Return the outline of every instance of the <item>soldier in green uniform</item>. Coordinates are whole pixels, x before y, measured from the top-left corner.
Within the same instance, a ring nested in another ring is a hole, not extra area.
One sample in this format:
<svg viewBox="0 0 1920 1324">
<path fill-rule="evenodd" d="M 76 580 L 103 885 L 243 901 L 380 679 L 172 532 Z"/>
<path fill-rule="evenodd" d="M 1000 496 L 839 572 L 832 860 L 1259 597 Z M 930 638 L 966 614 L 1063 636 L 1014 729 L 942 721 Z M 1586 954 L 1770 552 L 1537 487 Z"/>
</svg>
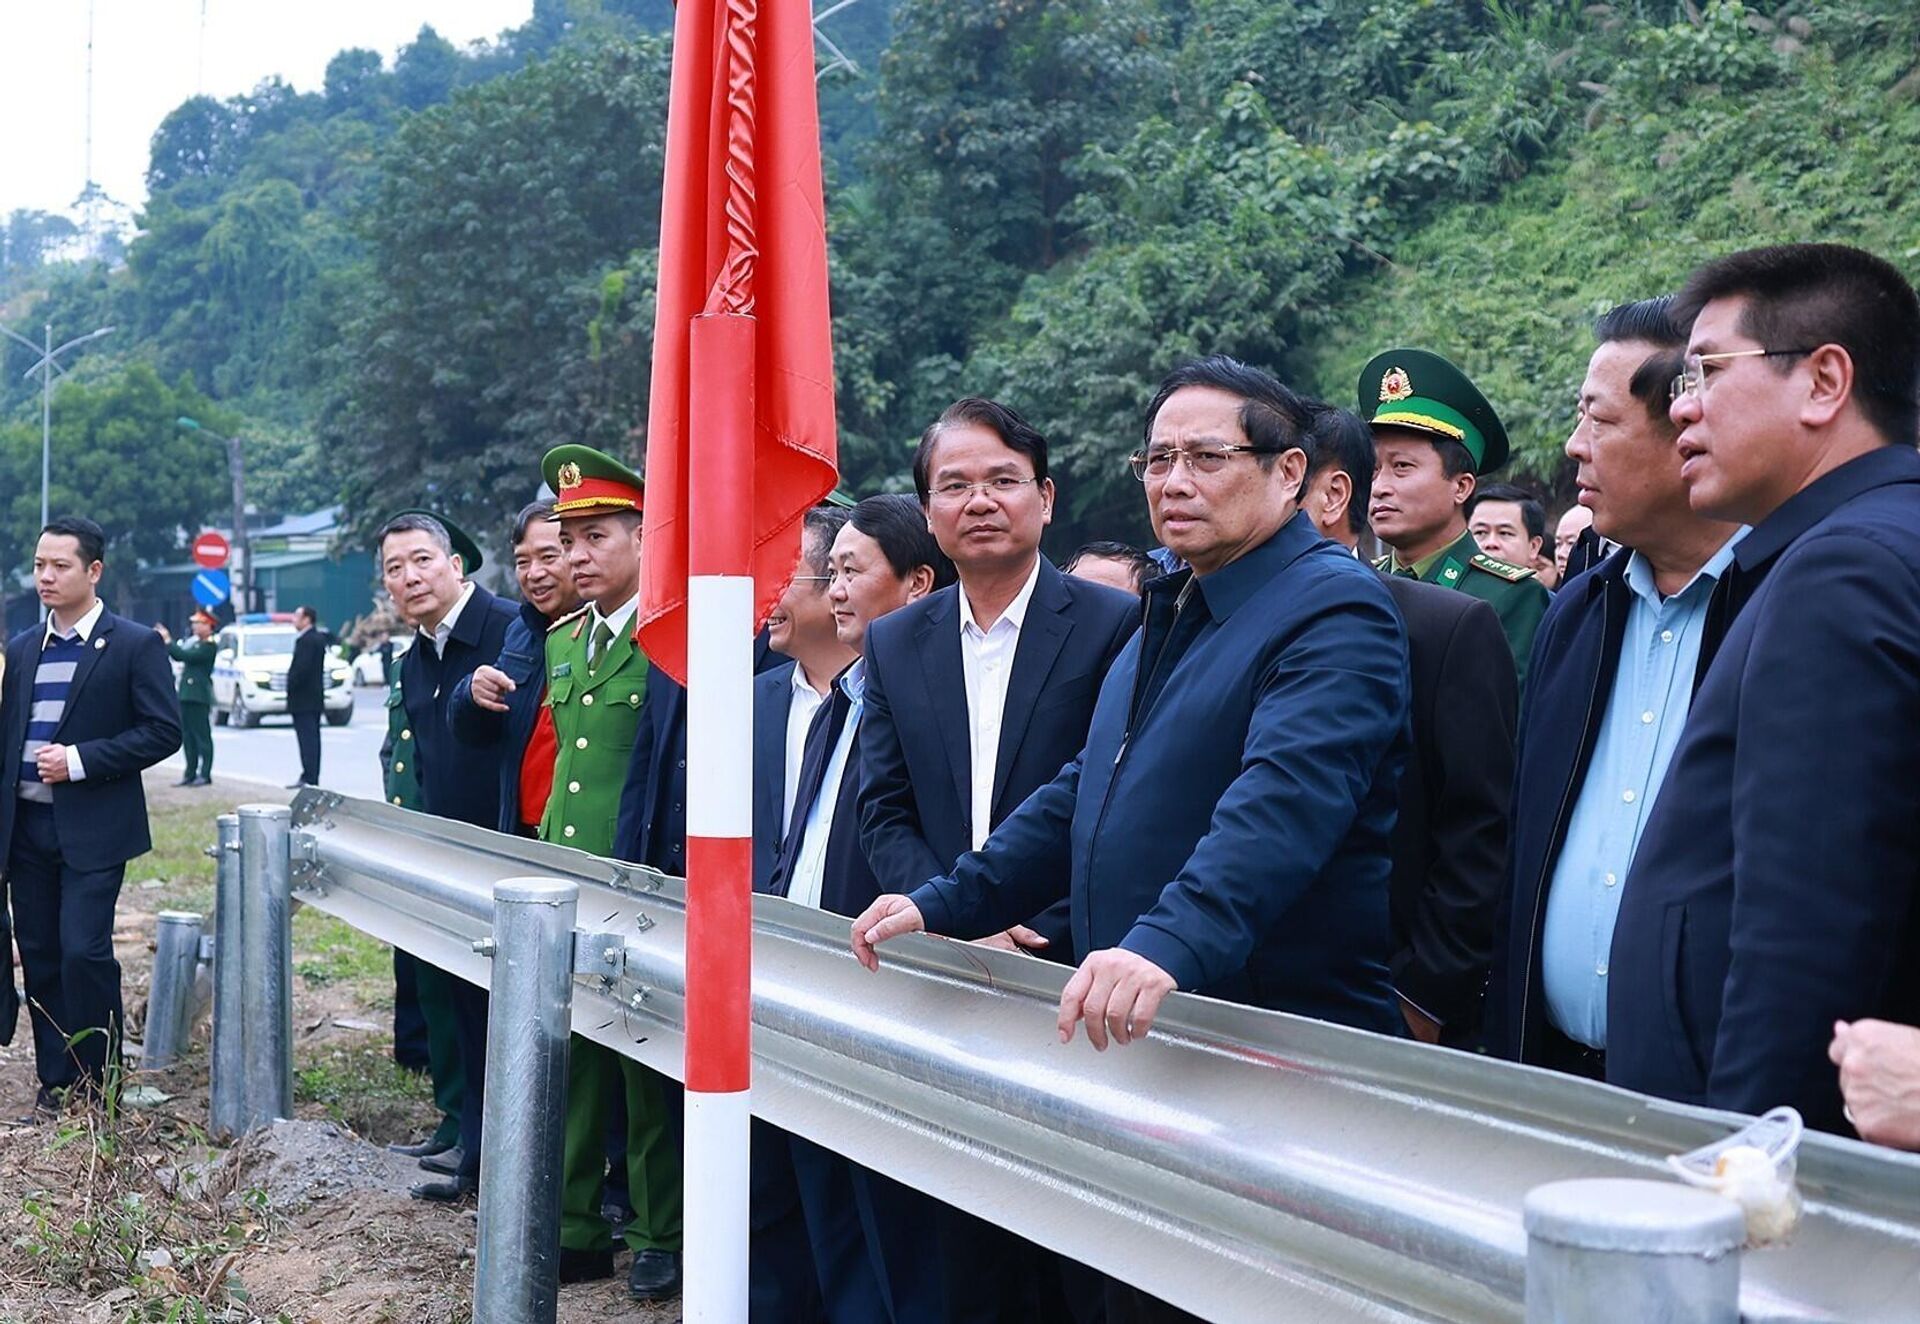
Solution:
<svg viewBox="0 0 1920 1324">
<path fill-rule="evenodd" d="M 177 687 L 182 718 L 184 774 L 177 786 L 209 785 L 213 753 L 211 720 L 212 690 L 212 673 L 218 649 L 212 638 L 217 625 L 215 618 L 203 609 L 196 611 L 190 619 L 191 639 L 173 640 L 164 626 L 156 625 L 155 629 L 167 645 L 169 655 L 183 666 Z"/>
<path fill-rule="evenodd" d="M 633 638 L 639 586 L 642 479 L 626 466 L 590 447 L 565 444 L 544 457 L 543 476 L 556 495 L 554 514 L 584 608 L 553 623 L 546 641 L 547 696 L 557 747 L 552 792 L 539 828 L 540 839 L 604 856 L 613 854 L 620 798 L 636 738 L 647 684 L 648 662 Z M 605 1107 L 616 1071 L 623 1079 L 626 1103 L 628 1196 L 634 1215 L 623 1235 L 635 1255 L 628 1276 L 629 1293 L 640 1299 L 666 1299 L 679 1292 L 682 1209 L 680 1157 L 670 1111 L 676 1101 L 670 1083 L 642 1065 L 578 1037 L 571 1044 L 563 1177 L 560 1274 L 563 1282 L 611 1275 L 612 1233 L 600 1210 L 605 1173 Z"/>
<path fill-rule="evenodd" d="M 1510 448 L 1505 430 L 1493 408 L 1465 374 L 1438 354 L 1404 347 L 1375 356 L 1360 373 L 1359 413 L 1371 422 L 1376 441 L 1376 468 L 1368 511 L 1372 530 L 1392 550 L 1375 568 L 1472 594 L 1493 606 L 1509 643 L 1520 682 L 1523 687 L 1534 636 L 1551 598 L 1531 568 L 1508 564 L 1481 552 L 1468 529 L 1464 509 L 1478 478 L 1504 465 Z"/>
<path fill-rule="evenodd" d="M 459 1120 L 466 1085 L 455 1025 L 451 983 L 453 976 L 396 948 L 394 954 L 397 1006 L 404 1001 L 409 984 L 426 1028 L 428 1074 L 441 1118 L 434 1131 L 422 1142 L 389 1144 L 392 1151 L 420 1159 L 427 1170 L 451 1175 L 458 1167 Z M 403 702 L 400 668 L 395 667 L 386 702 L 389 726 L 380 751 L 385 797 L 393 805 L 418 811 L 423 808 L 415 758 L 415 740 Z"/>
</svg>

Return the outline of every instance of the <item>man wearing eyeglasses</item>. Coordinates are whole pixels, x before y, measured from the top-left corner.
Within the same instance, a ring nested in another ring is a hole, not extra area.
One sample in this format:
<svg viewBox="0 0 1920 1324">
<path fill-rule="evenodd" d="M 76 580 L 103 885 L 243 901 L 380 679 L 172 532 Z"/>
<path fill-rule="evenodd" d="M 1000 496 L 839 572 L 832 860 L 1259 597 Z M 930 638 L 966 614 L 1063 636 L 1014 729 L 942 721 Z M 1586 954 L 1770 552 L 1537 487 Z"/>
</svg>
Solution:
<svg viewBox="0 0 1920 1324">
<path fill-rule="evenodd" d="M 1079 967 L 1060 999 L 1057 1032 L 1068 1042 L 1082 1020 L 1095 1049 L 1147 1035 L 1167 993 L 1177 988 L 1394 1034 L 1405 1033 L 1389 978 L 1389 846 L 1399 774 L 1407 752 L 1408 656 L 1400 620 L 1376 574 L 1321 536 L 1299 507 L 1308 462 L 1302 443 L 1311 418 L 1302 400 L 1266 373 L 1217 356 L 1176 370 L 1148 406 L 1145 450 L 1135 457 L 1155 532 L 1190 568 L 1147 585 L 1143 625 L 1102 681 L 1084 751 L 942 877 L 876 900 L 852 925 L 855 955 L 874 968 L 878 942 L 918 929 L 971 938 L 997 932 L 1065 895 L 1071 899 L 1071 936 Z M 1119 1284 L 1108 1287 L 1111 1318 L 1174 1317 Z"/>
<path fill-rule="evenodd" d="M 1920 423 L 1920 299 L 1895 267 L 1855 248 L 1798 244 L 1740 252 L 1696 270 L 1677 299 L 1676 320 L 1691 331 L 1670 407 L 1688 500 L 1695 513 L 1752 526 L 1732 556 L 1747 596 L 1700 684 L 1622 895 L 1612 943 L 1606 1076 L 1610 1082 L 1673 1100 L 1748 1112 L 1791 1104 L 1815 1127 L 1846 1133 L 1850 1126 L 1827 1051 L 1837 1020 L 1920 1021 L 1920 740 Z"/>
<path fill-rule="evenodd" d="M 1361 370 L 1358 412 L 1373 425 L 1378 460 L 1368 511 L 1373 532 L 1392 550 L 1376 564 L 1377 570 L 1473 594 L 1492 605 L 1507 636 L 1523 693 L 1534 636 L 1551 596 L 1529 566 L 1512 564 L 1482 552 L 1468 526 L 1465 512 L 1479 478 L 1504 466 L 1508 455 L 1508 439 L 1497 413 L 1471 380 L 1448 360 L 1422 349 L 1398 348 L 1377 355 Z"/>
<path fill-rule="evenodd" d="M 982 845 L 993 828 L 1080 752 L 1101 680 L 1141 621 L 1138 597 L 1063 575 L 1039 550 L 1056 501 L 1045 438 L 1012 408 L 991 400 L 967 397 L 952 405 L 925 431 L 912 468 L 927 527 L 956 568 L 959 581 L 873 623 L 865 638 L 865 715 L 859 732 L 867 785 L 861 800 L 861 842 L 869 863 L 884 890 L 905 890 L 947 873 L 964 854 Z M 1061 1318 L 1060 1272 L 1046 1253 L 954 1210 L 940 1231 L 951 1282 L 974 1299 L 955 1302 L 957 1319 Z M 1063 899 L 985 939 L 993 945 L 1071 961 L 1067 906 Z"/>
</svg>

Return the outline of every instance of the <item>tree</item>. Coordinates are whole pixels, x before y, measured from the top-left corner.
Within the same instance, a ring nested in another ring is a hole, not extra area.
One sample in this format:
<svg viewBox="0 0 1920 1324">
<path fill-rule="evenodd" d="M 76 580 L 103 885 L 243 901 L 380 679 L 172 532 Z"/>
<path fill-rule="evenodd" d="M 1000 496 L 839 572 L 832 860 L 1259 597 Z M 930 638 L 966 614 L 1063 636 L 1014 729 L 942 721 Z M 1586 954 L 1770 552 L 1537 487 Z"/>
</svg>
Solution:
<svg viewBox="0 0 1920 1324">
<path fill-rule="evenodd" d="M 230 491 L 223 451 L 175 424 L 182 414 L 195 417 L 224 433 L 236 422 L 184 381 L 168 385 L 152 367 L 137 363 L 109 374 L 81 374 L 58 387 L 53 409 L 50 508 L 53 513 L 78 512 L 98 521 L 108 533 L 109 595 L 126 586 L 130 572 L 139 563 L 176 559 L 186 536 L 227 507 Z M 15 573 L 27 568 L 39 526 L 41 439 L 38 423 L 21 421 L 0 426 L 0 565 Z"/>
</svg>

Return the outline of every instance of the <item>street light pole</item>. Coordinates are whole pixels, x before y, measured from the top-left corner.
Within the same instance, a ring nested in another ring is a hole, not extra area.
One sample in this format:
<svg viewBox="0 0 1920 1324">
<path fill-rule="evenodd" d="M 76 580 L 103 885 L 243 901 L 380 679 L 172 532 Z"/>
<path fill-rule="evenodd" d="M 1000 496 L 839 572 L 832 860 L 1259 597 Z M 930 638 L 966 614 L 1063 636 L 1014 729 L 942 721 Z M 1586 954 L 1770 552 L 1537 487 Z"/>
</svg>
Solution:
<svg viewBox="0 0 1920 1324">
<path fill-rule="evenodd" d="M 23 374 L 23 379 L 29 379 L 37 372 L 42 376 L 43 414 L 42 480 L 41 489 L 40 520 L 43 528 L 50 520 L 50 406 L 53 375 L 56 371 L 65 377 L 67 370 L 58 361 L 67 351 L 111 333 L 116 328 L 108 326 L 71 340 L 56 348 L 53 344 L 52 324 L 44 324 L 44 344 L 39 345 L 0 325 L 0 333 L 42 357 Z"/>
<path fill-rule="evenodd" d="M 238 436 L 224 436 L 207 428 L 191 417 L 181 416 L 176 419 L 177 425 L 186 430 L 201 433 L 226 447 L 232 494 L 232 517 L 235 557 L 233 588 L 236 615 L 251 609 L 250 593 L 251 563 L 246 530 L 244 462 L 241 440 Z"/>
</svg>

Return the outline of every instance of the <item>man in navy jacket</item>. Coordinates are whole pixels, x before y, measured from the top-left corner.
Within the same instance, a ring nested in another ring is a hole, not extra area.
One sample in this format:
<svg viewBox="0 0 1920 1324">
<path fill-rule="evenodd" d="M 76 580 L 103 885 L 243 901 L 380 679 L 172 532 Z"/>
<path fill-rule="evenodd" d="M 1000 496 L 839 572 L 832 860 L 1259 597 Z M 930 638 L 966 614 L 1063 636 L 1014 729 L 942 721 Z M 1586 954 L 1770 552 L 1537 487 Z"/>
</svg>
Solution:
<svg viewBox="0 0 1920 1324">
<path fill-rule="evenodd" d="M 1614 935 L 1606 1072 L 1609 1082 L 1672 1099 L 1749 1112 L 1791 1104 L 1816 1128 L 1845 1130 L 1842 1097 L 1825 1052 L 1836 1020 L 1920 1021 L 1920 740 L 1920 425 L 1920 300 L 1894 267 L 1862 251 L 1834 245 L 1790 245 L 1738 253 L 1697 270 L 1678 299 L 1677 319 L 1692 328 L 1671 411 L 1692 509 L 1754 526 L 1735 552 L 1740 573 L 1757 581 L 1703 679 L 1626 886 Z"/>
<path fill-rule="evenodd" d="M 1307 465 L 1301 441 L 1311 419 L 1302 401 L 1267 374 L 1219 356 L 1176 370 L 1148 410 L 1147 449 L 1136 457 L 1157 536 L 1192 568 L 1148 584 L 1145 626 L 1105 678 L 1083 756 L 1034 795 L 947 876 L 877 901 L 854 923 L 855 953 L 875 965 L 874 942 L 920 928 L 967 938 L 993 932 L 1055 900 L 1068 879 L 1073 943 L 1082 964 L 1063 997 L 1058 1028 L 1065 1039 L 1083 1017 L 1096 1048 L 1146 1034 L 1164 994 L 1178 988 L 1394 1034 L 1403 1030 L 1387 971 L 1389 846 L 1398 777 L 1407 752 L 1408 666 L 1404 631 L 1387 593 L 1371 570 L 1322 537 L 1296 505 Z"/>
<path fill-rule="evenodd" d="M 1138 597 L 1065 577 L 1038 550 L 1055 501 L 1045 438 L 1014 411 L 994 401 L 969 397 L 954 404 L 925 432 L 914 461 L 915 482 L 930 529 L 955 565 L 960 581 L 875 623 L 866 640 L 866 710 L 859 737 L 866 780 L 860 815 L 862 846 L 883 889 L 904 889 L 946 873 L 1032 792 L 1051 781 L 1083 746 L 1100 681 L 1141 620 Z M 1039 951 L 1070 962 L 1066 908 L 1058 903 L 1011 932 L 1045 939 Z"/>
<path fill-rule="evenodd" d="M 120 972 L 112 947 L 114 913 L 127 862 L 152 848 L 140 773 L 181 747 L 180 714 L 165 645 L 152 629 L 108 612 L 95 591 L 103 567 L 104 531 L 89 519 L 62 516 L 46 525 L 36 546 L 32 578 L 49 620 L 16 635 L 8 644 L 0 707 L 0 867 L 10 886 L 39 1075 L 36 1115 L 52 1109 L 55 1091 L 83 1084 L 96 1087 L 117 1044 L 123 1017 Z M 0 1009 L 0 1043 L 12 1036 L 14 1012 L 10 951 Z"/>
</svg>

